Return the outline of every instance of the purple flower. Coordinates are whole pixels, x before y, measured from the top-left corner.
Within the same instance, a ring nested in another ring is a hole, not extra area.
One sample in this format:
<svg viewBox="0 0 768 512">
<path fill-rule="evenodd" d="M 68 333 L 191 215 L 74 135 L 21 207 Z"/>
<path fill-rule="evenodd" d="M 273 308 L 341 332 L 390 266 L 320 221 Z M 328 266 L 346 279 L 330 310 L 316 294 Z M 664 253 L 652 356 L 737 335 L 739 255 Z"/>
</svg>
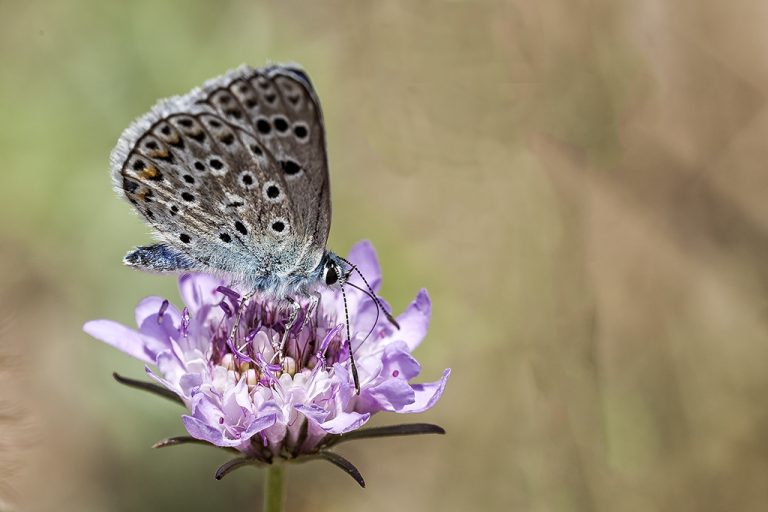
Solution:
<svg viewBox="0 0 768 512">
<path fill-rule="evenodd" d="M 181 418 L 190 436 L 217 446 L 235 448 L 248 456 L 270 461 L 274 457 L 290 457 L 316 451 L 328 437 L 359 429 L 376 412 L 416 413 L 431 408 L 441 396 L 450 372 L 447 368 L 439 381 L 425 384 L 410 384 L 420 371 L 419 363 L 411 354 L 427 334 L 431 305 L 426 290 L 421 290 L 412 304 L 398 318 L 399 330 L 380 315 L 376 320 L 377 306 L 371 298 L 352 287 L 346 287 L 352 345 L 359 374 L 360 392 L 358 396 L 351 376 L 342 293 L 337 289 L 322 289 L 320 303 L 312 311 L 309 300 L 301 301 L 296 322 L 286 335 L 283 353 L 279 351 L 286 329 L 289 308 L 265 299 L 251 299 L 242 312 L 235 344 L 229 335 L 238 317 L 241 293 L 226 287 L 221 280 L 206 274 L 185 274 L 178 280 L 185 307 L 181 311 L 160 297 L 149 297 L 140 302 L 135 313 L 138 331 L 109 320 L 88 321 L 83 329 L 94 337 L 112 345 L 147 364 L 146 371 L 150 377 L 177 395 L 191 412 Z M 351 250 L 348 259 L 359 267 L 376 293 L 381 285 L 381 271 L 372 245 L 362 241 Z M 349 281 L 363 286 L 355 275 Z"/>
</svg>

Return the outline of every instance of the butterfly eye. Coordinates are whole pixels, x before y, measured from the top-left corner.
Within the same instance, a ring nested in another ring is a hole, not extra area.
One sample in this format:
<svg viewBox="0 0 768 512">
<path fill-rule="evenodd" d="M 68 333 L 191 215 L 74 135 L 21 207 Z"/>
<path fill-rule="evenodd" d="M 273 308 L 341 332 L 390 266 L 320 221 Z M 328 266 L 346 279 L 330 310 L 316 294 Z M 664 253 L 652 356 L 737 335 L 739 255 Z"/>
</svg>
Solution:
<svg viewBox="0 0 768 512">
<path fill-rule="evenodd" d="M 335 284 L 338 280 L 339 276 L 337 271 L 334 266 L 327 266 L 325 270 L 325 275 L 324 277 L 326 285 L 331 285 Z"/>
</svg>

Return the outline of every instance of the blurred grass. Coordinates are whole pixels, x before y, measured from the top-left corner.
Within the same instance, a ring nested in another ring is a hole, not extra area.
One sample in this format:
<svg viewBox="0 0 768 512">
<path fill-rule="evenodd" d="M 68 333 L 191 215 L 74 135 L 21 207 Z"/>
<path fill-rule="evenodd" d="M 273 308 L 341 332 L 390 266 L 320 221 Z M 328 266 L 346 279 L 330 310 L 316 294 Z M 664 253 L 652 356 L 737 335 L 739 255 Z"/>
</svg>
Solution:
<svg viewBox="0 0 768 512">
<path fill-rule="evenodd" d="M 182 431 L 173 407 L 114 385 L 110 371 L 141 376 L 141 366 L 80 332 L 84 320 L 105 317 L 131 323 L 134 303 L 147 294 L 176 296 L 174 279 L 133 273 L 118 263 L 127 249 L 148 240 L 147 229 L 110 190 L 107 156 L 122 129 L 160 97 L 180 93 L 242 62 L 298 61 L 310 72 L 324 104 L 335 202 L 330 246 L 342 254 L 361 237 L 376 243 L 385 271 L 384 295 L 401 311 L 420 286 L 428 288 L 435 303 L 431 333 L 418 353 L 428 380 L 448 365 L 455 370 L 441 404 L 417 419 L 445 425 L 448 437 L 381 441 L 343 448 L 370 482 L 363 492 L 336 471 L 316 463 L 289 470 L 289 510 L 527 510 L 531 511 L 764 510 L 768 497 L 768 371 L 768 301 L 767 112 L 764 107 L 768 76 L 768 8 L 755 2 L 503 1 L 261 2 L 114 2 L 33 0 L 0 3 L 0 153 L 4 163 L 0 187 L 0 291 L 9 321 L 1 347 L 20 361 L 2 399 L 18 399 L 37 442 L 1 448 L 25 462 L 6 484 L 23 510 L 192 510 L 257 509 L 260 481 L 257 472 L 242 471 L 218 483 L 210 475 L 224 457 L 199 446 L 152 452 L 151 442 Z M 376 422 L 389 424 L 402 419 L 383 415 Z"/>
</svg>

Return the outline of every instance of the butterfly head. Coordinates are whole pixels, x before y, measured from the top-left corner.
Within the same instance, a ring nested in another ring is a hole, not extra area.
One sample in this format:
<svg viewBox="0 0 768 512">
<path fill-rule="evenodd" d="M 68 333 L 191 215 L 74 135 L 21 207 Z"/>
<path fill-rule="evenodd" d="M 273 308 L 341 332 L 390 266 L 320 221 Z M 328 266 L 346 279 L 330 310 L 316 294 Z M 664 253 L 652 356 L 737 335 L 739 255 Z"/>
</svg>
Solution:
<svg viewBox="0 0 768 512">
<path fill-rule="evenodd" d="M 335 254 L 327 250 L 321 263 L 322 271 L 321 277 L 326 286 L 343 285 L 349 274 L 344 272 L 344 262 Z"/>
</svg>

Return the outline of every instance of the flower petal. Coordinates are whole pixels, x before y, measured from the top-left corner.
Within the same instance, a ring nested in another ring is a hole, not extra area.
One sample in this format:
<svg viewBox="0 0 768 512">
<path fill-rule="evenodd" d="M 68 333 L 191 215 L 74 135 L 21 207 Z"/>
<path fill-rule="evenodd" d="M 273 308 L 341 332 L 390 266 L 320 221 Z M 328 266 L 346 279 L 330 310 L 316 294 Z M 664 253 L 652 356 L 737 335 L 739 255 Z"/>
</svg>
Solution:
<svg viewBox="0 0 768 512">
<path fill-rule="evenodd" d="M 232 446 L 240 442 L 230 444 L 224 440 L 223 436 L 221 431 L 192 416 L 187 415 L 183 415 L 182 418 L 183 423 L 188 433 L 194 438 L 206 441 L 218 446 Z"/>
<path fill-rule="evenodd" d="M 421 367 L 417 360 L 411 354 L 408 346 L 402 341 L 396 341 L 385 347 L 382 359 L 384 366 L 384 370 L 388 373 L 388 377 L 399 377 L 408 381 L 416 377 L 420 373 Z"/>
<path fill-rule="evenodd" d="M 373 329 L 375 325 L 379 326 L 384 325 L 389 326 L 385 316 L 379 309 L 378 305 L 368 297 L 361 294 L 361 297 L 356 301 L 350 301 L 354 307 L 350 312 L 350 319 L 352 332 L 356 332 L 358 337 L 361 339 L 369 333 Z"/>
<path fill-rule="evenodd" d="M 221 401 L 221 407 L 227 418 L 235 418 L 243 415 L 244 411 L 252 409 L 252 402 L 248 393 L 244 375 L 238 381 L 235 386 L 230 388 L 225 392 Z"/>
<path fill-rule="evenodd" d="M 365 391 L 366 395 L 374 400 L 381 409 L 396 412 L 400 412 L 407 406 L 414 403 L 415 399 L 415 393 L 411 386 L 403 379 L 396 378 L 387 380 Z"/>
<path fill-rule="evenodd" d="M 165 379 L 176 384 L 181 376 L 185 371 L 184 364 L 172 350 L 167 349 L 157 354 L 154 364 Z"/>
<path fill-rule="evenodd" d="M 369 240 L 362 240 L 353 246 L 348 255 L 347 259 L 353 263 L 363 275 L 374 291 L 378 292 L 381 284 L 381 279 L 382 275 L 376 252 Z M 364 289 L 368 289 L 358 274 L 354 272 L 348 280 Z"/>
<path fill-rule="evenodd" d="M 217 290 L 218 287 L 223 285 L 223 281 L 213 276 L 207 274 L 193 273 L 183 274 L 179 279 L 179 292 L 184 302 L 193 316 L 205 305 L 217 304 L 220 301 L 221 295 Z"/>
<path fill-rule="evenodd" d="M 322 423 L 329 416 L 329 411 L 317 405 L 313 404 L 305 405 L 307 404 L 298 404 L 294 406 L 296 410 L 303 414 L 308 419 L 318 424 Z"/>
<path fill-rule="evenodd" d="M 158 376 L 149 366 L 145 365 L 145 373 L 152 379 L 163 386 L 177 394 L 183 400 L 185 397 L 180 394 L 180 389 L 168 380 L 166 378 Z"/>
<path fill-rule="evenodd" d="M 436 382 L 424 384 L 416 384 L 412 386 L 415 393 L 415 401 L 411 404 L 403 408 L 398 412 L 407 413 L 415 413 L 422 412 L 432 407 L 439 399 L 443 392 L 451 371 L 450 369 L 445 369 L 440 380 Z"/>
<path fill-rule="evenodd" d="M 359 428 L 368 421 L 370 417 L 370 413 L 344 412 L 336 414 L 336 417 L 320 424 L 320 427 L 327 432 L 333 434 L 342 434 Z"/>
<path fill-rule="evenodd" d="M 416 298 L 408 307 L 404 313 L 397 317 L 397 320 L 400 325 L 400 329 L 393 332 L 393 337 L 404 341 L 412 352 L 419 345 L 426 335 L 429 325 L 431 313 L 431 302 L 426 289 L 421 289 Z"/>
<path fill-rule="evenodd" d="M 135 317 L 137 326 L 141 327 L 148 318 L 157 316 L 163 305 L 165 299 L 158 296 L 149 296 L 140 301 L 135 310 Z M 181 319 L 181 315 L 178 309 L 172 304 L 168 304 L 165 309 L 163 316 L 165 322 L 165 316 L 174 328 L 178 329 Z"/>
<path fill-rule="evenodd" d="M 242 434 L 240 436 L 240 440 L 243 441 L 250 439 L 254 435 L 259 432 L 274 425 L 277 419 L 278 414 L 271 414 L 255 418 Z"/>
<path fill-rule="evenodd" d="M 191 397 L 197 388 L 199 388 L 203 383 L 203 376 L 199 373 L 188 373 L 181 376 L 179 380 L 179 386 L 180 390 L 185 397 Z"/>
<path fill-rule="evenodd" d="M 151 340 L 137 332 L 117 322 L 109 320 L 95 320 L 84 323 L 83 330 L 93 337 L 109 344 L 131 356 L 149 364 L 155 364 L 158 343 L 157 340 Z M 147 346 L 148 340 L 155 350 L 150 350 Z"/>
</svg>

